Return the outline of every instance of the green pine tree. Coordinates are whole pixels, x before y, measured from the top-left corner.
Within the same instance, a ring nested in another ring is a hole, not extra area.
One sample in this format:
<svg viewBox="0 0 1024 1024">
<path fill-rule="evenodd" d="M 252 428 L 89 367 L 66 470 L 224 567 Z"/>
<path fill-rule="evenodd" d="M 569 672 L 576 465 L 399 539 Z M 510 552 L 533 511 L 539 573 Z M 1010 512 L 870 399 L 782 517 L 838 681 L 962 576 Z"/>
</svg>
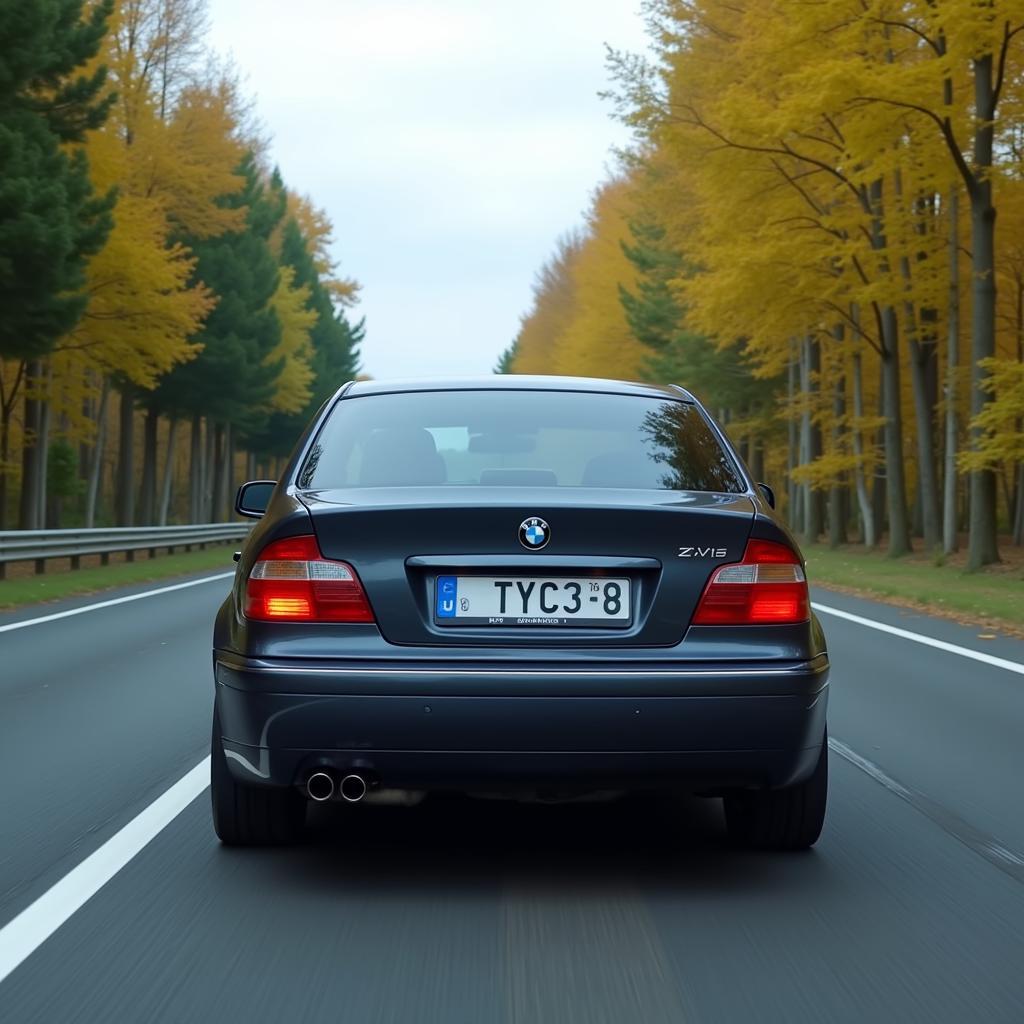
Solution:
<svg viewBox="0 0 1024 1024">
<path fill-rule="evenodd" d="M 651 349 L 651 355 L 645 364 L 646 373 L 655 381 L 679 384 L 703 396 L 714 396 L 715 409 L 729 409 L 747 414 L 773 408 L 780 381 L 755 377 L 739 346 L 724 346 L 687 328 L 685 307 L 678 297 L 676 282 L 695 272 L 682 253 L 673 250 L 663 227 L 652 220 L 631 222 L 632 244 L 623 243 L 623 250 L 638 272 L 638 283 L 634 293 L 620 286 L 620 297 L 630 329 L 636 338 Z"/>
<path fill-rule="evenodd" d="M 317 320 L 310 334 L 313 355 L 311 363 L 314 375 L 310 400 L 302 413 L 273 413 L 263 424 L 261 429 L 251 431 L 246 437 L 251 449 L 265 455 L 288 455 L 312 415 L 341 385 L 355 377 L 358 371 L 358 347 L 364 335 L 364 322 L 350 324 L 343 311 L 336 308 L 320 277 L 299 226 L 293 217 L 284 224 L 281 239 L 281 263 L 295 269 L 295 287 L 309 286 L 310 292 L 308 307 L 317 313 Z"/>
<path fill-rule="evenodd" d="M 493 372 L 496 374 L 508 374 L 513 372 L 512 368 L 515 360 L 517 347 L 517 342 L 513 341 L 500 355 Z"/>
<path fill-rule="evenodd" d="M 110 228 L 114 196 L 96 197 L 92 191 L 85 154 L 66 145 L 81 141 L 85 131 L 103 124 L 113 97 L 103 97 L 104 68 L 85 76 L 83 66 L 98 52 L 112 8 L 112 0 L 87 6 L 80 0 L 0 0 L 0 311 L 0 357 L 32 359 L 46 354 L 60 337 L 75 326 L 85 308 L 84 271 L 87 259 L 102 247 Z"/>
<path fill-rule="evenodd" d="M 619 290 L 620 298 L 630 330 L 637 339 L 654 350 L 662 350 L 670 345 L 682 329 L 684 309 L 672 290 L 671 282 L 683 276 L 686 270 L 682 255 L 673 251 L 667 243 L 665 229 L 652 221 L 633 221 L 629 228 L 635 244 L 622 243 L 622 249 L 639 274 L 636 295 L 620 284 Z"/>
<path fill-rule="evenodd" d="M 284 208 L 262 183 L 254 156 L 248 156 L 239 170 L 246 180 L 242 190 L 221 200 L 224 206 L 247 209 L 244 229 L 205 239 L 184 239 L 197 258 L 195 276 L 215 292 L 218 301 L 196 339 L 204 346 L 198 357 L 167 374 L 149 399 L 161 410 L 200 413 L 219 423 L 230 424 L 242 434 L 260 428 L 267 418 L 268 405 L 280 367 L 266 361 L 280 337 L 280 326 L 270 302 L 278 283 L 278 269 L 268 240 Z"/>
</svg>

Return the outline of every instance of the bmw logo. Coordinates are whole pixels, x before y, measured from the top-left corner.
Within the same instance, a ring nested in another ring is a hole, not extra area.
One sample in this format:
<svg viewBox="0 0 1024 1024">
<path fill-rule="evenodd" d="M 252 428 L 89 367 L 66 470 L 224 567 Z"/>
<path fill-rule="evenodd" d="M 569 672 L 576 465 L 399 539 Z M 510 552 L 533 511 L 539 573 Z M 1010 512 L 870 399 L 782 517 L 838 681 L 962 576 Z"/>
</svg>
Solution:
<svg viewBox="0 0 1024 1024">
<path fill-rule="evenodd" d="M 536 517 L 531 517 L 524 520 L 519 526 L 519 540 L 522 545 L 531 550 L 539 550 L 546 546 L 550 539 L 550 529 L 548 525 L 543 519 Z"/>
</svg>

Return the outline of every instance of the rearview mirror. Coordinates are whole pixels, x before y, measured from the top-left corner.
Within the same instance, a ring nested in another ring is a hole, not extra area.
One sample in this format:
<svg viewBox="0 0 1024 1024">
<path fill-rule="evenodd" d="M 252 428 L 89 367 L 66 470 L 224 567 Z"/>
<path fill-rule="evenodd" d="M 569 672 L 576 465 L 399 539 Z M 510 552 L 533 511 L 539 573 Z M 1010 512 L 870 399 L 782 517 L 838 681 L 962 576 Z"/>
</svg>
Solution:
<svg viewBox="0 0 1024 1024">
<path fill-rule="evenodd" d="M 764 483 L 758 483 L 758 486 L 768 504 L 772 509 L 776 509 L 776 497 L 773 488 Z"/>
<path fill-rule="evenodd" d="M 261 480 L 243 483 L 238 490 L 235 502 L 235 511 L 242 516 L 252 518 L 261 518 L 266 512 L 272 493 L 277 485 L 276 481 Z"/>
</svg>

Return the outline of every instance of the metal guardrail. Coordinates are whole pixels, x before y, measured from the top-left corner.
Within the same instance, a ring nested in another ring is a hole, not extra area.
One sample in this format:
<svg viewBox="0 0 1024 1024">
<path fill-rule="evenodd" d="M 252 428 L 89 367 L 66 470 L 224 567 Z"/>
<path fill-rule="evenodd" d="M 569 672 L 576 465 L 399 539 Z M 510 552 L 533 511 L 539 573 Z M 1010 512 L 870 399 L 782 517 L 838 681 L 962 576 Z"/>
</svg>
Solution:
<svg viewBox="0 0 1024 1024">
<path fill-rule="evenodd" d="M 194 546 L 203 547 L 207 544 L 243 539 L 252 528 L 252 523 L 235 522 L 191 525 L 25 531 L 0 531 L 0 579 L 4 579 L 6 564 L 15 562 L 34 561 L 36 573 L 44 573 L 46 560 L 69 557 L 72 569 L 78 569 L 82 556 L 99 555 L 103 565 L 107 564 L 111 553 L 125 553 L 129 561 L 133 560 L 135 552 L 148 549 L 152 556 L 159 549 L 166 548 L 170 554 L 176 547 L 189 550 Z"/>
</svg>

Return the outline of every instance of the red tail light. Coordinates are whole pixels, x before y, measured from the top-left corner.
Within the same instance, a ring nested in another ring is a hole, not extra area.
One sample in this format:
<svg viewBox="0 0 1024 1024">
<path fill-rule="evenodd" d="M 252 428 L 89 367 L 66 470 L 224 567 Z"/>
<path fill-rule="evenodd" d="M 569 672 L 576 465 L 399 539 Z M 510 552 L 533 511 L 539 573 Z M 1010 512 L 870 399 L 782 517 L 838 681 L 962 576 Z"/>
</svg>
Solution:
<svg viewBox="0 0 1024 1024">
<path fill-rule="evenodd" d="M 742 562 L 721 566 L 713 572 L 706 586 L 692 621 L 694 625 L 794 624 L 806 621 L 810 618 L 808 587 L 798 556 L 785 544 L 751 538 L 747 545 Z"/>
<path fill-rule="evenodd" d="M 325 559 L 321 554 L 315 536 L 308 535 L 273 541 L 261 552 L 249 575 L 245 589 L 244 613 L 247 618 L 264 621 L 365 623 L 375 621 L 364 590 L 353 568 L 344 562 Z"/>
</svg>

